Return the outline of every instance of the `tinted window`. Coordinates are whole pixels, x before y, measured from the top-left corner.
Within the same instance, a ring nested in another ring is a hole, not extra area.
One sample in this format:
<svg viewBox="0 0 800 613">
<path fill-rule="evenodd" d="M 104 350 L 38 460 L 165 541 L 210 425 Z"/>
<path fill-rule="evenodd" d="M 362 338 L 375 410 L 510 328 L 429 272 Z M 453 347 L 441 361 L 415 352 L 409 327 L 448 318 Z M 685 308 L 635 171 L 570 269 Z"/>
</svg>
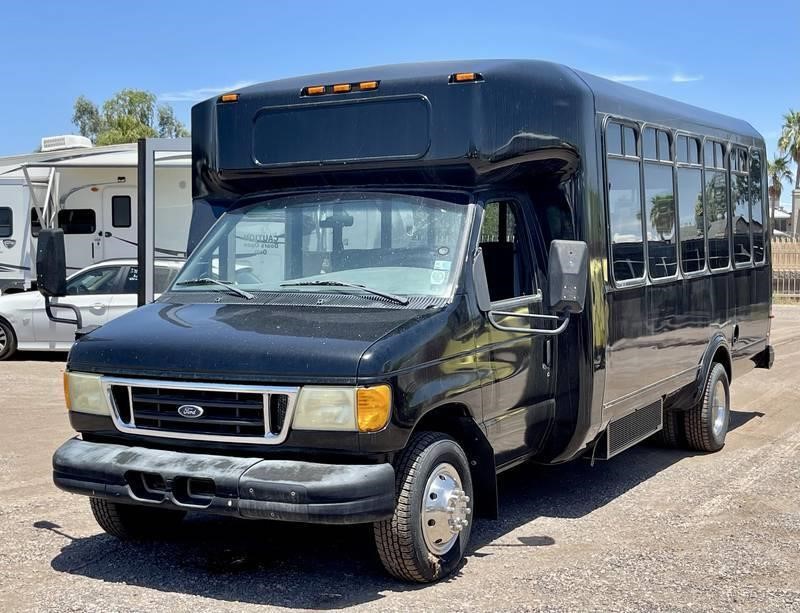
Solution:
<svg viewBox="0 0 800 613">
<path fill-rule="evenodd" d="M 623 136 L 624 138 L 623 142 L 624 148 L 623 153 L 627 156 L 637 156 L 638 154 L 636 146 L 636 133 L 633 127 L 627 126 L 623 126 Z"/>
<path fill-rule="evenodd" d="M 723 144 L 714 142 L 714 153 L 715 167 L 720 168 L 725 168 L 724 159 L 724 153 Z"/>
<path fill-rule="evenodd" d="M 674 275 L 677 270 L 677 251 L 675 225 L 675 206 L 673 188 L 673 171 L 672 166 L 656 164 L 645 164 L 645 208 L 648 244 L 649 275 L 654 278 L 662 278 Z"/>
<path fill-rule="evenodd" d="M 672 157 L 670 149 L 670 141 L 668 133 L 662 130 L 658 130 L 657 133 L 658 155 L 658 159 L 664 161 L 670 161 Z"/>
<path fill-rule="evenodd" d="M 751 259 L 750 216 L 750 196 L 748 184 L 748 177 L 744 175 L 733 175 L 731 189 L 731 200 L 734 212 L 733 221 L 733 228 L 734 262 L 739 263 L 749 263 Z"/>
<path fill-rule="evenodd" d="M 96 222 L 95 211 L 91 209 L 67 209 L 58 212 L 58 227 L 62 228 L 65 234 L 93 234 L 96 230 Z"/>
<path fill-rule="evenodd" d="M 704 145 L 704 165 L 707 167 L 714 167 L 714 151 L 713 142 L 707 140 Z"/>
<path fill-rule="evenodd" d="M 642 134 L 643 150 L 643 157 L 650 159 L 657 159 L 656 134 L 656 130 L 653 128 L 645 128 Z"/>
<path fill-rule="evenodd" d="M 90 270 L 79 274 L 67 283 L 67 295 L 102 294 L 112 294 L 117 293 L 117 279 L 120 267 L 103 267 Z"/>
<path fill-rule="evenodd" d="M 153 281 L 154 287 L 154 293 L 159 294 L 165 292 L 167 288 L 177 275 L 180 269 L 176 267 L 156 266 L 154 272 L 154 277 Z M 127 294 L 134 294 L 138 292 L 139 280 L 138 267 L 132 266 L 128 268 L 123 287 L 122 293 Z"/>
<path fill-rule="evenodd" d="M 0 207 L 0 238 L 4 238 L 12 236 L 13 232 L 13 213 L 10 207 Z"/>
<path fill-rule="evenodd" d="M 38 237 L 41 229 L 41 224 L 37 212 L 31 207 L 30 215 L 31 225 L 30 223 L 31 233 L 33 237 Z"/>
<path fill-rule="evenodd" d="M 696 164 L 700 164 L 700 140 L 693 138 L 688 138 L 688 151 L 689 163 Z"/>
<path fill-rule="evenodd" d="M 709 261 L 711 268 L 718 269 L 727 267 L 729 262 L 727 185 L 725 173 L 720 171 L 706 171 L 705 178 L 706 226 L 708 230 L 708 239 Z"/>
<path fill-rule="evenodd" d="M 127 228 L 131 227 L 131 197 L 126 195 L 117 195 L 112 197 L 111 205 L 112 207 L 112 226 L 119 228 Z"/>
<path fill-rule="evenodd" d="M 622 146 L 621 125 L 614 122 L 608 122 L 606 130 L 606 145 L 608 153 L 620 155 L 622 154 Z"/>
<path fill-rule="evenodd" d="M 676 153 L 678 162 L 689 163 L 688 142 L 688 137 L 679 135 L 676 142 Z"/>
<path fill-rule="evenodd" d="M 634 161 L 608 159 L 608 202 L 612 247 L 612 261 L 614 278 L 619 281 L 640 278 L 644 275 L 644 255 L 642 239 L 641 205 L 639 163 Z"/>
<path fill-rule="evenodd" d="M 751 207 L 752 247 L 755 263 L 763 263 L 765 256 L 764 246 L 765 242 L 765 237 L 768 232 L 768 228 L 764 221 L 762 180 L 761 175 L 761 154 L 757 151 L 753 151 L 751 155 L 750 171 Z"/>
<path fill-rule="evenodd" d="M 480 245 L 482 250 L 491 300 L 496 301 L 533 294 L 533 283 L 532 258 L 527 248 L 523 233 L 518 231 L 521 226 L 518 205 L 514 202 L 501 201 L 487 203 L 481 230 Z"/>
<path fill-rule="evenodd" d="M 682 270 L 688 273 L 700 271 L 705 268 L 705 257 L 704 214 L 702 198 L 702 177 L 700 169 L 678 168 L 677 175 L 679 214 L 679 233 L 681 244 L 681 254 Z"/>
</svg>

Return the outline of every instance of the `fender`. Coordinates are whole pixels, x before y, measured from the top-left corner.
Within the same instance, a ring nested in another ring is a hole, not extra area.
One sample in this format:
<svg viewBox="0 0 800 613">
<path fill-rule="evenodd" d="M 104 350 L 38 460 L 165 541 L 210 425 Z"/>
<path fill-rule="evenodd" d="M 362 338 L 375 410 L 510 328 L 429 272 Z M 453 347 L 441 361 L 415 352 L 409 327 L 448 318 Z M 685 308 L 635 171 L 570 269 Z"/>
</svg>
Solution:
<svg viewBox="0 0 800 613">
<path fill-rule="evenodd" d="M 701 359 L 701 360 L 695 387 L 694 402 L 698 402 L 704 390 L 705 384 L 715 356 L 719 351 L 720 355 L 719 360 L 725 368 L 728 374 L 729 382 L 732 382 L 733 375 L 730 346 L 727 340 L 721 332 L 717 332 L 710 341 Z"/>
</svg>

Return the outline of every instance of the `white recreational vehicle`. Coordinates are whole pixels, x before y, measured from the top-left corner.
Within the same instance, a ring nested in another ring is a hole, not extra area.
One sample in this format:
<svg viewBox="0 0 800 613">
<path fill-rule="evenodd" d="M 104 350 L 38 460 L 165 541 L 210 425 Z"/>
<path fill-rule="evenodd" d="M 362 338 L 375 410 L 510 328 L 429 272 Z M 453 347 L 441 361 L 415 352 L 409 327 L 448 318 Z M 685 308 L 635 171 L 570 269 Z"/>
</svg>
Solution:
<svg viewBox="0 0 800 613">
<path fill-rule="evenodd" d="M 137 256 L 137 196 L 138 156 L 136 143 L 94 148 L 85 137 L 69 135 L 43 138 L 40 152 L 0 159 L 0 292 L 29 288 L 35 277 L 36 238 L 41 227 L 64 229 L 68 272 L 73 272 L 94 263 L 113 258 L 128 258 Z M 155 161 L 155 221 L 156 256 L 185 255 L 191 212 L 191 157 L 187 138 L 186 151 L 157 153 Z"/>
</svg>

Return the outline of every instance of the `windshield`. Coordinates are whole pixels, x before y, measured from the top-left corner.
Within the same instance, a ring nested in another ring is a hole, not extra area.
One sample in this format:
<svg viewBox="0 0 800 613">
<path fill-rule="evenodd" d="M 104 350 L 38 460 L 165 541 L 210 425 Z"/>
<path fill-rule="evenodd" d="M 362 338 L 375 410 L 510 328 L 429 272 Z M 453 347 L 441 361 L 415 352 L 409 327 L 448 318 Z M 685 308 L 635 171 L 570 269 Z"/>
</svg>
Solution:
<svg viewBox="0 0 800 613">
<path fill-rule="evenodd" d="M 410 296 L 449 297 L 458 274 L 459 262 L 465 247 L 469 207 L 424 197 L 393 194 L 352 192 L 275 198 L 232 211 L 224 215 L 193 253 L 172 287 L 172 291 L 232 291 L 225 284 L 249 292 L 272 291 L 344 292 L 392 298 Z"/>
</svg>

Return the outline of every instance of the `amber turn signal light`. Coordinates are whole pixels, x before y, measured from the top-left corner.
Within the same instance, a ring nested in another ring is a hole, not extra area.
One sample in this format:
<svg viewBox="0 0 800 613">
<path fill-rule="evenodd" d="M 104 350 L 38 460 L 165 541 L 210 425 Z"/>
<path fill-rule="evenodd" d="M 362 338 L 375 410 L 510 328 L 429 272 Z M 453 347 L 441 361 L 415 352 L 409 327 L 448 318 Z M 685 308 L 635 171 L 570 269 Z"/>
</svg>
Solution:
<svg viewBox="0 0 800 613">
<path fill-rule="evenodd" d="M 480 73 L 472 72 L 464 72 L 460 73 L 455 73 L 449 76 L 449 83 L 455 83 L 478 82 L 483 81 L 483 77 Z"/>
<path fill-rule="evenodd" d="M 374 432 L 383 429 L 388 422 L 391 412 L 391 388 L 387 385 L 379 385 L 370 387 L 362 387 L 357 389 L 357 416 L 358 428 L 360 432 Z"/>
<path fill-rule="evenodd" d="M 224 94 L 220 97 L 219 101 L 223 103 L 237 102 L 239 99 L 239 93 L 227 93 L 229 94 Z"/>
</svg>

